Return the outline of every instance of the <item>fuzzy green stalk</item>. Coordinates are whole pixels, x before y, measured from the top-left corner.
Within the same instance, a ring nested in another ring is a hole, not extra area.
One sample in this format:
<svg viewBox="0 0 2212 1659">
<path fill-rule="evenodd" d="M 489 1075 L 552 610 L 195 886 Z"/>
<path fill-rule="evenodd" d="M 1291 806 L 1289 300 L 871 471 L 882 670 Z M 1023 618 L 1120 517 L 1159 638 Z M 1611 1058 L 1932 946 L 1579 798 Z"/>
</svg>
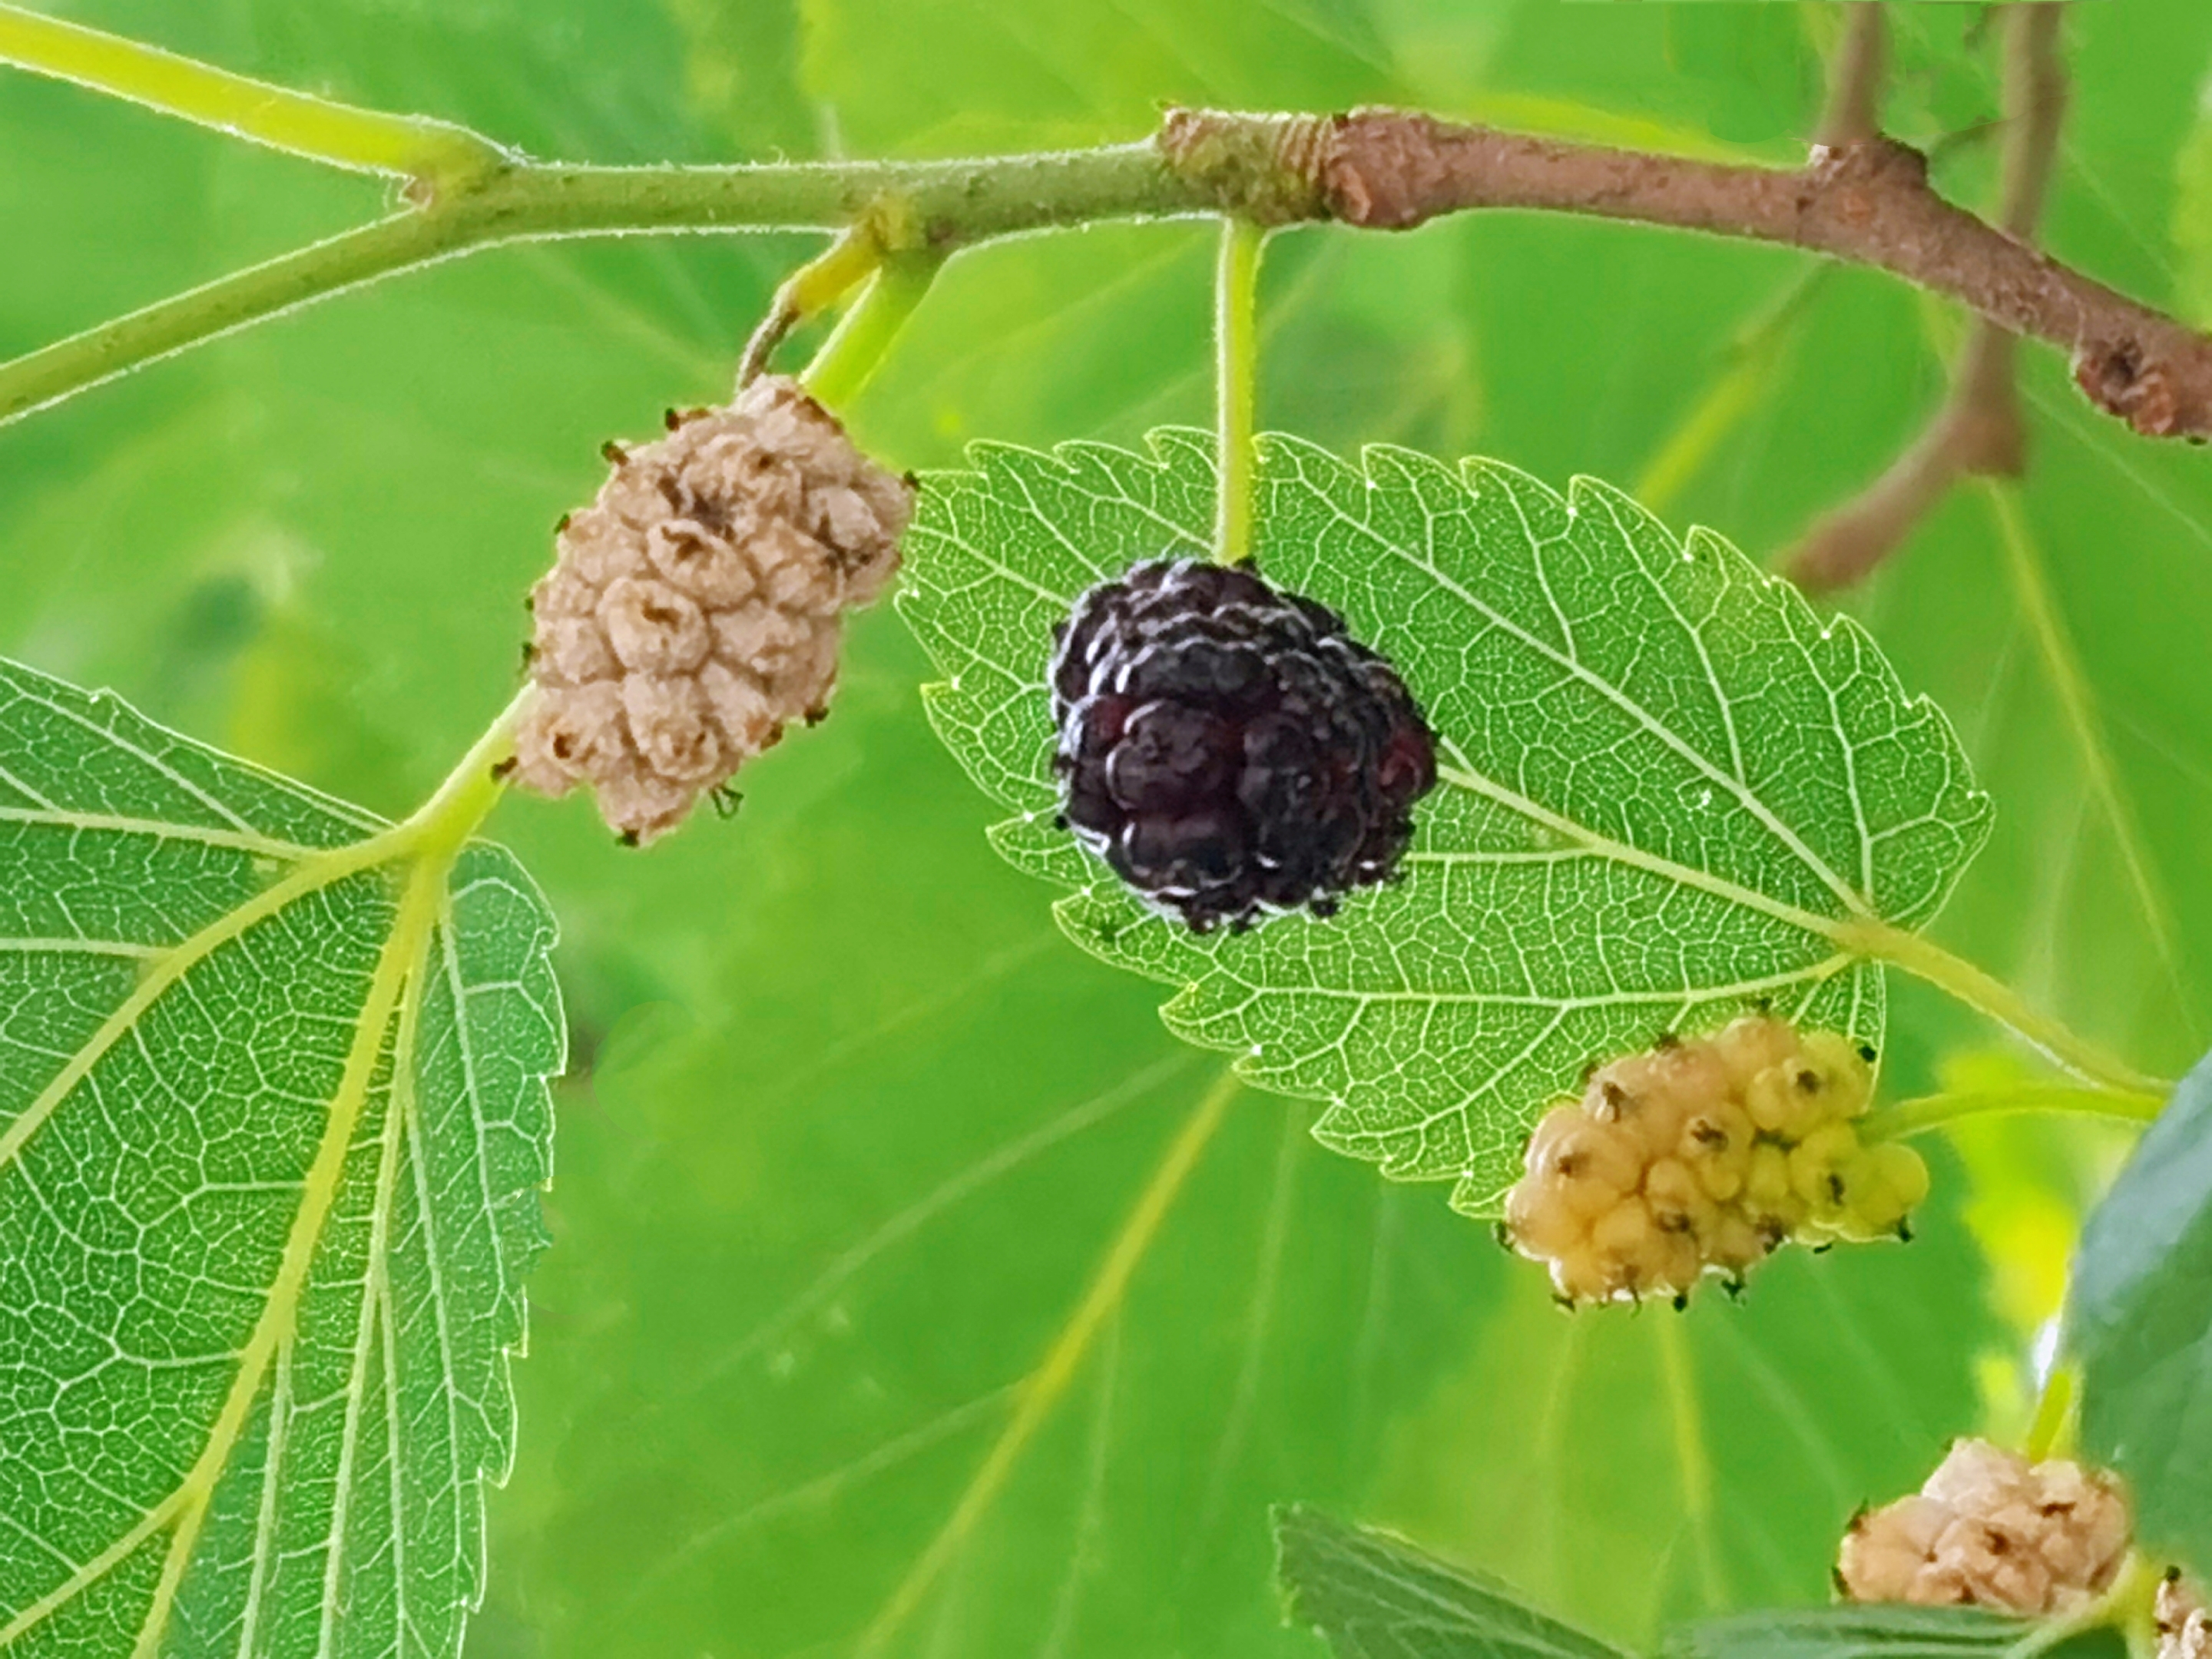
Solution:
<svg viewBox="0 0 2212 1659">
<path fill-rule="evenodd" d="M 1946 951 L 1923 936 L 1876 920 L 1839 922 L 1829 931 L 1837 943 L 1854 953 L 1900 967 L 2014 1031 L 2059 1066 L 2105 1091 L 2124 1096 L 2163 1097 L 2171 1092 L 2172 1084 L 2146 1076 L 2071 1031 L 2063 1023 L 2037 1011 L 2012 988 L 1977 966 Z"/>
<path fill-rule="evenodd" d="M 2025 1083 L 2018 1085 L 1943 1092 L 1899 1102 L 1872 1112 L 1861 1122 L 1861 1133 L 1869 1139 L 1902 1139 L 1980 1116 L 2033 1112 L 2065 1113 L 2101 1117 L 2141 1125 L 2154 1120 L 2164 1108 L 2164 1097 L 2155 1093 L 2087 1087 L 2063 1083 Z"/>
<path fill-rule="evenodd" d="M 1234 565 L 1250 562 L 1255 481 L 1255 433 L 1257 356 L 1257 283 L 1267 231 L 1249 221 L 1234 216 L 1224 219 L 1217 269 L 1215 324 L 1218 480 L 1213 556 L 1222 563 Z"/>
<path fill-rule="evenodd" d="M 811 395 L 834 411 L 846 409 L 868 383 L 931 286 L 944 261 L 932 251 L 887 255 L 799 379 Z"/>
</svg>

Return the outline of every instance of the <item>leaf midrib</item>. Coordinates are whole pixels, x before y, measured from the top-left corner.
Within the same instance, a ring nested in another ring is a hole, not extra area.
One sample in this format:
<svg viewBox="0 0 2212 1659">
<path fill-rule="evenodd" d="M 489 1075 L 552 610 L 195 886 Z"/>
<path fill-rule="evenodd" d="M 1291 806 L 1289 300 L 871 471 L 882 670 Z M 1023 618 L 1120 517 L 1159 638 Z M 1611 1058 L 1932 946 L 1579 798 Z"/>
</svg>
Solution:
<svg viewBox="0 0 2212 1659">
<path fill-rule="evenodd" d="M 1449 738 L 1443 744 L 1458 764 L 1439 767 L 1439 780 L 1503 806 L 1548 831 L 1565 837 L 1589 854 L 1717 896 L 1842 945 L 1850 924 L 1845 918 L 1821 915 L 1692 866 L 1684 865 L 1604 836 L 1482 775 Z"/>
<path fill-rule="evenodd" d="M 240 1356 L 239 1369 L 201 1454 L 182 1480 L 114 1543 L 0 1629 L 1 1650 L 88 1589 L 165 1528 L 175 1525 L 161 1574 L 133 1650 L 137 1659 L 150 1659 L 159 1645 L 215 1488 L 234 1451 L 270 1364 L 286 1349 L 317 1246 L 337 1196 L 344 1159 L 401 1000 L 421 977 L 421 963 L 440 916 L 439 901 L 459 847 L 421 848 L 419 826 L 404 825 L 349 846 L 313 854 L 284 878 L 173 948 L 0 1139 L 0 1172 L 60 1103 L 159 996 L 217 948 L 301 899 L 364 870 L 404 862 L 408 875 L 391 932 L 381 945 L 356 1024 L 355 1036 L 271 1290 Z M 255 1580 L 261 1576 L 258 1537 Z"/>
<path fill-rule="evenodd" d="M 1345 511 L 1308 482 L 1304 493 L 1384 554 L 1419 572 L 1490 623 L 1582 681 L 1727 792 L 1839 900 L 1853 921 L 1880 921 L 1869 901 L 1807 846 L 1739 776 L 1715 765 L 1615 685 L 1584 665 L 1571 649 L 1563 653 L 1529 633 L 1448 575 L 1431 558 L 1423 558 Z M 1487 798 L 1600 856 L 1693 888 L 1840 943 L 1842 920 L 1805 909 L 1705 871 L 1652 854 L 1602 835 L 1485 778 L 1453 738 L 1441 739 L 1459 765 L 1439 770 L 1443 780 Z M 1073 600 L 1006 565 L 953 530 L 933 527 L 924 531 L 957 548 L 990 572 L 1066 609 Z M 1103 575 L 1096 563 L 1077 550 L 1018 471 L 995 475 L 986 470 L 985 479 L 1005 476 L 1018 493 L 1029 515 L 1085 568 Z M 1671 614 L 1694 643 L 1738 756 L 1732 701 L 1719 683 L 1701 636 L 1662 592 Z M 1501 491 L 1517 519 L 1548 601 L 1551 591 L 1541 554 L 1548 543 L 1536 536 L 1518 499 L 1508 489 Z M 989 663 L 1024 691 L 1036 691 L 1041 686 L 1005 664 Z M 1854 769 L 1850 793 L 1861 829 L 1863 861 L 1869 855 Z M 1161 515 L 1122 495 L 1108 498 L 1130 505 L 1166 526 Z M 1630 534 L 1608 501 L 1603 503 L 1625 543 Z M 1462 479 L 1454 484 L 1473 495 Z"/>
<path fill-rule="evenodd" d="M 1348 514 L 1320 491 L 1309 486 L 1309 492 L 1339 522 L 1352 530 L 1389 556 L 1424 574 L 1495 627 L 1584 684 L 1713 783 L 1727 792 L 1856 916 L 1875 919 L 1869 900 L 1852 888 L 1751 789 L 1748 783 L 1714 764 L 1626 692 L 1583 663 L 1571 647 L 1564 652 L 1554 648 L 1448 575 L 1432 558 L 1419 558 L 1366 523 Z M 1564 538 L 1539 539 L 1511 490 L 1503 490 L 1523 530 L 1531 557 L 1549 598 L 1548 579 L 1543 575 L 1543 550 Z M 1733 705 L 1715 680 L 1713 690 L 1723 711 Z M 1615 526 L 1626 544 L 1634 544 L 1614 514 Z M 1571 501 L 1565 508 L 1571 519 L 1577 515 Z M 1686 629 L 1693 640 L 1700 638 L 1694 629 Z"/>
<path fill-rule="evenodd" d="M 6 1172 L 25 1145 L 113 1046 L 132 1030 L 153 1004 L 218 949 L 301 899 L 401 855 L 404 844 L 395 844 L 396 831 L 303 858 L 289 873 L 161 954 L 141 981 L 30 1103 L 0 1133 L 0 1173 Z"/>
</svg>

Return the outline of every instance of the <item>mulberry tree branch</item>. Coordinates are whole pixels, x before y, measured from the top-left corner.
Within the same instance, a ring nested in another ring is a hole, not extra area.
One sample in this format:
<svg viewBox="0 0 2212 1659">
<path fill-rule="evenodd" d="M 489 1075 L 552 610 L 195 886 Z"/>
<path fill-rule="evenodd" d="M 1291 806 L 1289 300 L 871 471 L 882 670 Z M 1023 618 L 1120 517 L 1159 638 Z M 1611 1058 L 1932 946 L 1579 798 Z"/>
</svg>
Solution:
<svg viewBox="0 0 2212 1659">
<path fill-rule="evenodd" d="M 1887 137 L 1815 153 L 1802 169 L 1743 167 L 1554 141 L 1389 109 L 1328 118 L 1256 118 L 1172 112 L 1161 141 L 1179 169 L 1212 184 L 1218 199 L 1255 198 L 1288 218 L 1324 219 L 1365 228 L 1408 228 L 1444 214 L 1472 209 L 1507 208 L 1593 215 L 1793 246 L 1885 270 L 1957 301 L 2008 333 L 2039 337 L 2069 351 L 2076 381 L 2094 403 L 2148 435 L 2212 438 L 2212 339 L 2039 252 L 1936 193 L 1921 153 Z M 1267 149 L 1279 160 L 1272 175 L 1255 158 Z M 2049 5 L 2021 7 L 2055 17 Z"/>
<path fill-rule="evenodd" d="M 2212 340 L 2031 249 L 1935 193 L 1920 154 L 1881 137 L 1818 151 L 1802 169 L 1734 166 L 1540 138 L 1385 108 L 1330 116 L 1173 111 L 1152 143 L 951 161 L 609 168 L 532 163 L 496 151 L 497 163 L 436 174 L 407 211 L 237 273 L 0 365 L 0 422 L 165 356 L 337 291 L 480 248 L 529 239 L 647 232 L 782 229 L 841 233 L 865 222 L 882 237 L 884 251 L 950 252 L 1001 236 L 1108 220 L 1229 214 L 1267 228 L 1318 220 L 1365 229 L 1407 229 L 1445 213 L 1502 208 L 1592 215 L 1787 245 L 1881 269 L 1956 300 L 2007 332 L 2041 337 L 2070 353 L 2077 380 L 2094 402 L 2148 434 L 2212 437 Z M 139 96 L 121 70 L 70 76 L 103 91 Z M 276 134 L 226 118 L 216 122 L 272 143 Z M 222 71 L 170 59 L 198 75 L 252 86 Z M 343 146 L 292 146 L 336 161 Z M 52 53 L 38 68 L 68 75 Z M 190 114 L 183 97 L 155 104 Z M 346 111 L 372 124 L 402 119 Z"/>
<path fill-rule="evenodd" d="M 1845 586 L 1873 572 L 1965 476 L 2016 477 L 2024 469 L 2027 438 L 2015 384 L 2015 339 L 1985 317 L 1975 321 L 1954 370 L 1950 393 L 1921 435 L 1859 496 L 1816 523 L 1785 563 L 1794 577 L 1809 588 Z M 2053 169 L 2068 89 L 2057 46 L 2064 7 L 2057 3 L 2014 3 L 2004 10 L 2004 133 L 1998 230 L 2026 246 L 2032 244 Z"/>
</svg>

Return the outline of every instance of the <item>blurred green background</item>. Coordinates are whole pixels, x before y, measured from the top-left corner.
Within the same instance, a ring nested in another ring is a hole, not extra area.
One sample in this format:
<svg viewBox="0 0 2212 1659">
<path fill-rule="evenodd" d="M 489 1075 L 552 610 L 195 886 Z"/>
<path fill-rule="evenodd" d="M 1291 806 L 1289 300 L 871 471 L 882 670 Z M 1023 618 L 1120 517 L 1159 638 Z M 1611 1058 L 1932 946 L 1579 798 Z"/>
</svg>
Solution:
<svg viewBox="0 0 2212 1659">
<path fill-rule="evenodd" d="M 1081 957 L 980 835 L 992 812 L 931 738 L 915 696 L 924 663 L 886 609 L 857 628 L 834 720 L 747 772 L 744 811 L 641 856 L 614 847 L 583 804 L 511 803 L 496 820 L 562 913 L 576 1066 L 562 1092 L 552 1250 L 535 1278 L 519 1465 L 493 1504 L 491 1594 L 469 1641 L 475 1659 L 614 1655 L 843 1655 L 945 1522 L 1217 1062 L 1165 1036 L 1153 990 Z M 2073 1219 L 2116 1150 L 2099 1136 L 2014 1122 L 1937 1149 L 1939 1194 L 1916 1245 L 1781 1261 L 1742 1306 L 1569 1319 L 1436 1188 L 1390 1187 L 1304 1138 L 1307 1105 L 1243 1094 L 1072 1386 L 888 1652 L 971 1656 L 1313 1656 L 1268 1589 L 1265 1506 L 1295 1498 L 1394 1525 L 1624 1639 L 1698 1610 L 1820 1600 L 1836 1532 L 1856 1504 L 1915 1485 L 1949 1435 L 2018 1415 L 2018 1355 L 2053 1301 Z M 601 440 L 652 430 L 664 405 L 711 400 L 801 239 L 694 237 L 505 249 L 324 304 L 0 430 L 0 649 L 387 813 L 409 807 L 508 696 L 551 522 L 597 486 Z M 96 0 L 68 15 L 344 99 L 461 119 L 538 155 L 617 162 L 1024 149 L 1138 136 L 1165 100 L 1310 108 L 1388 100 L 1573 135 L 1790 162 L 1816 102 L 1831 5 L 1606 6 L 1538 0 Z M 1940 396 L 1946 315 L 1889 281 L 1784 252 L 1600 223 L 1487 215 L 1395 237 L 1304 230 L 1278 238 L 1266 270 L 1261 421 L 1344 447 L 1377 439 L 1613 479 L 1765 556 L 1885 462 Z M 2027 356 L 2035 452 L 2023 543 L 2008 549 L 1984 491 L 1954 499 L 1853 607 L 1960 726 L 2002 816 L 1940 935 L 2148 1068 L 2181 1067 L 2207 1029 L 2212 783 L 2212 462 L 2130 437 L 2077 401 L 2054 354 Z M 946 465 L 975 436 L 1042 444 L 1210 418 L 1206 226 L 1102 227 L 960 258 L 851 416 L 896 465 Z M 0 75 L 0 356 L 378 212 L 379 190 L 57 85 Z M 2212 321 L 2212 138 L 2198 129 L 2212 14 L 2197 0 L 2075 8 L 2076 98 L 2049 229 L 2061 252 L 2130 292 Z M 1980 5 L 1901 7 L 1893 126 L 1944 149 L 1944 186 L 1980 201 L 1993 175 L 1994 45 Z M 1988 1033 L 1911 986 L 1898 994 L 1888 1087 L 1916 1093 Z"/>
</svg>

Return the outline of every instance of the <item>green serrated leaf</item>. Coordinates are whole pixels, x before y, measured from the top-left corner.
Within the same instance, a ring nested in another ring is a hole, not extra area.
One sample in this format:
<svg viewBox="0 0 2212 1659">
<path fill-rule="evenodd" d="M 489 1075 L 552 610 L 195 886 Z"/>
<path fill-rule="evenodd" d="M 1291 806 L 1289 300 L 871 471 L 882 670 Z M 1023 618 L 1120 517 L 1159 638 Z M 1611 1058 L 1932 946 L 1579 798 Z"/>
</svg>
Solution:
<svg viewBox="0 0 2212 1659">
<path fill-rule="evenodd" d="M 2205 1412 L 2212 1399 L 2212 1059 L 2185 1076 L 2084 1227 L 2071 1271 L 2065 1342 L 2081 1367 L 2081 1434 L 2084 1452 L 2126 1477 L 2136 1504 L 2139 1537 L 2143 1545 L 2203 1569 L 2212 1561 L 2212 1514 L 2203 1497 L 2212 1474 L 2212 1428 Z"/>
<path fill-rule="evenodd" d="M 514 1449 L 508 1358 L 523 1337 L 522 1276 L 544 1241 L 537 1200 L 549 1171 L 549 1076 L 561 1066 L 564 1031 L 548 957 L 554 923 L 520 865 L 428 815 L 397 828 L 161 729 L 117 701 L 0 662 L 0 1650 L 23 1655 L 459 1653 L 464 1619 L 483 1589 L 483 1482 L 503 1478 Z"/>
<path fill-rule="evenodd" d="M 1053 629 L 1080 590 L 1140 559 L 1203 550 L 1215 474 L 1203 434 L 1157 432 L 1150 457 L 1082 442 L 1047 453 L 978 445 L 975 471 L 926 477 L 899 609 L 945 673 L 926 703 L 939 733 L 986 793 L 1023 816 L 994 839 L 1022 867 L 1079 888 L 1056 908 L 1069 935 L 1105 959 L 1182 987 L 1164 1016 L 1189 1041 L 1240 1054 L 1239 1071 L 1261 1085 L 1329 1102 L 1315 1134 L 1402 1179 L 1456 1177 L 1455 1206 L 1482 1213 L 1510 1182 L 1526 1125 L 1592 1060 L 1759 1004 L 1875 1042 L 1882 1034 L 1883 974 L 1854 944 L 1855 929 L 1925 924 L 1985 837 L 1991 812 L 1942 714 L 1905 693 L 1875 645 L 1851 620 L 1818 618 L 1796 592 L 1703 530 L 1680 541 L 1617 489 L 1578 478 L 1564 497 L 1507 465 L 1476 459 L 1457 471 L 1407 450 L 1370 447 L 1358 467 L 1291 437 L 1261 441 L 1255 552 L 1272 580 L 1334 606 L 1401 668 L 1439 732 L 1443 786 L 1425 804 L 1402 883 L 1356 897 L 1334 921 L 1285 915 L 1247 935 L 1194 936 L 1143 908 L 1050 823 L 1056 803 L 1044 668 Z"/>
<path fill-rule="evenodd" d="M 1755 1613 L 1705 1621 L 1674 1634 L 1663 1649 L 1664 1659 L 1948 1659 L 1954 1656 L 2005 1656 L 2038 1632 L 2036 1626 L 1975 1609 L 1848 1604 L 1825 1608 Z M 2116 1629 L 2087 1631 L 2037 1652 L 2054 1659 L 2124 1659 L 2127 1644 Z"/>
<path fill-rule="evenodd" d="M 1622 1651 L 1534 1609 L 1504 1585 L 1447 1564 L 1384 1532 L 1346 1525 L 1313 1510 L 1294 1505 L 1277 1513 L 1278 1577 L 1291 1618 L 1319 1632 L 1340 1659 L 1623 1659 Z"/>
</svg>

